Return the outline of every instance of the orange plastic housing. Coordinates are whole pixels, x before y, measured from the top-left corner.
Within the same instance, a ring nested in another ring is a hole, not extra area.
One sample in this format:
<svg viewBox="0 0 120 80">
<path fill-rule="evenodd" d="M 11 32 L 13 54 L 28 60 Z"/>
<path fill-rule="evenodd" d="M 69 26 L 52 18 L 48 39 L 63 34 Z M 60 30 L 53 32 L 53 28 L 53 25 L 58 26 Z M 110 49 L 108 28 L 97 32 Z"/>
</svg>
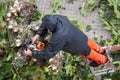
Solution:
<svg viewBox="0 0 120 80">
<path fill-rule="evenodd" d="M 45 45 L 43 42 L 38 42 L 37 47 L 39 50 L 43 50 Z"/>
</svg>

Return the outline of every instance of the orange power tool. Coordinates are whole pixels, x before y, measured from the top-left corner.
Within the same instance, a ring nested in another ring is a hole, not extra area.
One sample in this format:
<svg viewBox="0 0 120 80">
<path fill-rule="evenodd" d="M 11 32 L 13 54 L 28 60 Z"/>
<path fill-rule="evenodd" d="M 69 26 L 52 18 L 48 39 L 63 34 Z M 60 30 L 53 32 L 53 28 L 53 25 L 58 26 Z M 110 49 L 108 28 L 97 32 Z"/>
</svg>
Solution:
<svg viewBox="0 0 120 80">
<path fill-rule="evenodd" d="M 40 41 L 41 42 L 37 41 L 33 44 L 29 44 L 27 47 L 32 50 L 40 50 L 40 51 L 44 49 L 45 44 L 44 43 Z"/>
</svg>

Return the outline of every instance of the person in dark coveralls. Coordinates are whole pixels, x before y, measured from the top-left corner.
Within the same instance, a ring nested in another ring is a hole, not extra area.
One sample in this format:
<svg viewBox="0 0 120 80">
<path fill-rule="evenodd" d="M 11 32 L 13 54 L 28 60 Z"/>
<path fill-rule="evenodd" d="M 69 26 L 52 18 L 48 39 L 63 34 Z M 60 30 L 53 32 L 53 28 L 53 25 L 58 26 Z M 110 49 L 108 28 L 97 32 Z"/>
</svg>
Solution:
<svg viewBox="0 0 120 80">
<path fill-rule="evenodd" d="M 33 43 L 38 39 L 46 34 L 48 30 L 51 32 L 52 32 L 52 36 L 48 45 L 45 50 L 39 51 L 35 50 L 31 51 L 30 49 L 24 50 L 25 55 L 30 56 L 31 56 L 36 59 L 38 60 L 43 59 L 49 59 L 56 55 L 60 50 L 62 50 L 71 54 L 74 55 L 80 56 L 84 58 L 87 58 L 93 61 L 89 63 L 90 66 L 95 67 L 99 66 L 101 64 L 105 64 L 107 61 L 107 57 L 104 55 L 105 51 L 104 49 L 97 44 L 92 40 L 89 38 L 80 30 L 70 22 L 66 16 L 58 15 L 45 15 L 42 19 L 42 23 L 37 32 L 35 36 L 33 37 L 32 42 Z"/>
</svg>

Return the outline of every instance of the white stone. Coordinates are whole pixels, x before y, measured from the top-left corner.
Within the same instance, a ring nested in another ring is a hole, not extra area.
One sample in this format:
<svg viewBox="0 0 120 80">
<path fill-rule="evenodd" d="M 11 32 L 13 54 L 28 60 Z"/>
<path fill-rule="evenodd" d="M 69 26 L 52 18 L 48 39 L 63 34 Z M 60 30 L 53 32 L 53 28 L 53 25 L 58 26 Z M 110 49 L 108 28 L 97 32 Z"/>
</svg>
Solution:
<svg viewBox="0 0 120 80">
<path fill-rule="evenodd" d="M 48 62 L 51 62 L 55 59 L 52 58 L 48 60 L 50 61 Z"/>
<path fill-rule="evenodd" d="M 22 43 L 20 39 L 17 39 L 16 41 L 16 45 L 18 48 L 21 44 Z"/>
<path fill-rule="evenodd" d="M 8 29 L 12 29 L 13 27 L 14 26 L 10 25 L 9 24 Z"/>
<path fill-rule="evenodd" d="M 15 13 L 17 11 L 14 9 L 10 12 Z"/>
<path fill-rule="evenodd" d="M 12 14 L 11 13 L 7 13 L 7 17 L 11 17 Z"/>
<path fill-rule="evenodd" d="M 21 9 L 22 8 L 18 7 L 17 10 L 20 11 Z"/>
<path fill-rule="evenodd" d="M 15 27 L 13 31 L 15 32 L 18 32 L 18 29 L 16 28 Z"/>
<path fill-rule="evenodd" d="M 19 39 L 16 40 L 17 43 L 22 41 Z"/>
<path fill-rule="evenodd" d="M 11 11 L 14 9 L 11 5 L 10 8 Z"/>
<path fill-rule="evenodd" d="M 10 18 L 5 19 L 8 21 L 10 21 Z"/>
<path fill-rule="evenodd" d="M 19 32 L 23 32 L 23 28 L 19 28 Z"/>
<path fill-rule="evenodd" d="M 57 66 L 53 65 L 52 68 L 52 70 L 56 70 L 57 68 Z"/>
</svg>

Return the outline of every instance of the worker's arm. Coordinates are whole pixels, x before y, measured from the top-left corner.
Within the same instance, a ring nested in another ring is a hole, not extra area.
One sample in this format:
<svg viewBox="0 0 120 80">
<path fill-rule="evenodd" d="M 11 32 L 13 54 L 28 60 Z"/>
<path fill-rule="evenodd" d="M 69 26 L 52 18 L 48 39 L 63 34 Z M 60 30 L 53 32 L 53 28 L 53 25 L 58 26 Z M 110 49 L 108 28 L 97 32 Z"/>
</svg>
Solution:
<svg viewBox="0 0 120 80">
<path fill-rule="evenodd" d="M 57 35 L 53 36 L 55 37 L 52 37 L 50 42 L 45 50 L 39 51 L 33 50 L 32 55 L 32 56 L 38 60 L 44 59 L 48 59 L 54 56 L 62 49 L 65 44 L 66 39 L 63 37 L 61 37 Z"/>
<path fill-rule="evenodd" d="M 47 33 L 48 29 L 45 27 L 44 23 L 42 23 L 37 32 L 38 35 L 43 36 Z"/>
<path fill-rule="evenodd" d="M 35 41 L 39 40 L 40 37 L 44 36 L 47 32 L 47 31 L 46 27 L 42 24 L 38 30 L 36 35 L 32 38 L 32 43 L 33 45 Z"/>
<path fill-rule="evenodd" d="M 43 21 L 42 23 L 38 30 L 36 34 L 32 39 L 32 43 L 33 45 L 35 41 L 39 40 L 39 38 L 43 36 L 47 33 L 48 30 L 45 26 Z"/>
</svg>

